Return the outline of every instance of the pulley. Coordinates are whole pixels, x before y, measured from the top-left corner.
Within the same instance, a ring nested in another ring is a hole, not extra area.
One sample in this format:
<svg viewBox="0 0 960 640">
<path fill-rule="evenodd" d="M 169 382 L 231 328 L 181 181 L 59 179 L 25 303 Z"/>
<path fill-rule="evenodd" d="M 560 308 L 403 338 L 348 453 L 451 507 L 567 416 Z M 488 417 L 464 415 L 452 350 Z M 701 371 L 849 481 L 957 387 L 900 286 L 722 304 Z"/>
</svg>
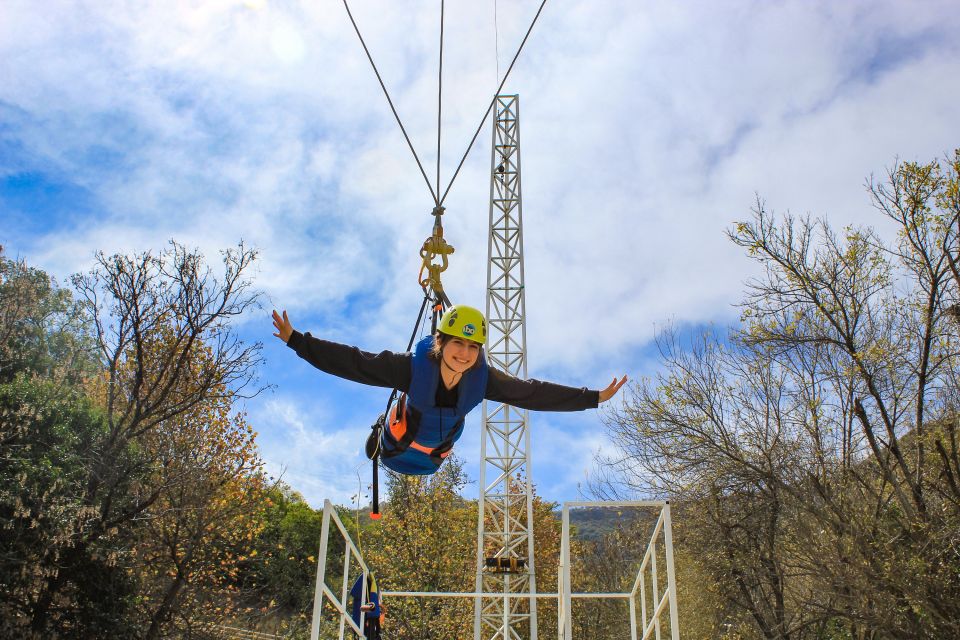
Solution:
<svg viewBox="0 0 960 640">
<path fill-rule="evenodd" d="M 451 304 L 444 291 L 441 280 L 441 275 L 448 267 L 448 256 L 455 252 L 455 248 L 446 241 L 443 236 L 442 216 L 445 210 L 443 206 L 435 206 L 432 212 L 435 219 L 432 233 L 424 242 L 420 250 L 422 261 L 418 281 L 425 292 L 431 291 L 449 307 Z"/>
</svg>

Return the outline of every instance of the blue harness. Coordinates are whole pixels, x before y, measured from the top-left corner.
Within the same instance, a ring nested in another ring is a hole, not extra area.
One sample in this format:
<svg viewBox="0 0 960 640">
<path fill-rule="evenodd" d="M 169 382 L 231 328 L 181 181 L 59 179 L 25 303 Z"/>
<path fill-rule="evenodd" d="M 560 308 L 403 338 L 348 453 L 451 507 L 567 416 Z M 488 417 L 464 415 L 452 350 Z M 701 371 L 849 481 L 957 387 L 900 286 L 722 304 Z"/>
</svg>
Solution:
<svg viewBox="0 0 960 640">
<path fill-rule="evenodd" d="M 481 352 L 476 367 L 464 373 L 458 385 L 458 399 L 456 408 L 436 406 L 437 385 L 441 384 L 439 363 L 429 357 L 434 344 L 434 336 L 427 336 L 417 344 L 411 361 L 412 377 L 408 393 L 400 398 L 396 409 L 406 418 L 406 431 L 399 439 L 393 435 L 389 426 L 383 430 L 381 438 L 381 459 L 386 467 L 403 474 L 414 475 L 428 475 L 437 471 L 445 457 L 462 434 L 466 415 L 483 401 L 489 373 L 486 361 Z"/>
</svg>

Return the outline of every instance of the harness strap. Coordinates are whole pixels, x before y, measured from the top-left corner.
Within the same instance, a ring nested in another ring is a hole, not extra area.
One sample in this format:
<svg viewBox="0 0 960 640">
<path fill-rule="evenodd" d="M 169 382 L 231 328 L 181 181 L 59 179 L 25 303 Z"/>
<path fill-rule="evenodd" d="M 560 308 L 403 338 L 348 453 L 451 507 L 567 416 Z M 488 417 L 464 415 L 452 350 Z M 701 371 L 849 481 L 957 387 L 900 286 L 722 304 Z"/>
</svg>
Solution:
<svg viewBox="0 0 960 640">
<path fill-rule="evenodd" d="M 386 410 L 372 427 L 372 432 L 367 441 L 366 450 L 368 458 L 372 460 L 372 505 L 370 518 L 378 521 L 382 516 L 379 509 L 379 464 L 380 458 L 383 453 L 381 445 L 381 433 L 388 435 L 389 431 L 386 427 Z M 431 292 L 425 288 L 423 301 L 407 347 L 408 352 L 412 347 L 426 309 L 431 300 Z M 442 303 L 444 299 L 435 295 L 431 323 L 431 333 L 435 333 L 439 315 L 443 309 Z M 396 395 L 397 391 L 395 387 L 390 395 L 387 404 L 388 410 Z"/>
<path fill-rule="evenodd" d="M 390 448 L 381 447 L 380 455 L 384 458 L 392 458 L 400 455 L 410 448 L 426 454 L 439 466 L 452 451 L 456 435 L 462 426 L 463 420 L 458 421 L 440 444 L 435 447 L 427 447 L 415 441 L 420 428 L 422 413 L 407 402 L 407 395 L 402 393 L 397 403 L 392 409 L 388 425 L 384 432 L 384 439 Z"/>
<path fill-rule="evenodd" d="M 430 452 L 425 451 L 438 466 L 442 463 L 445 458 L 452 453 L 454 442 L 452 434 L 456 434 L 464 422 L 460 421 L 454 427 L 451 431 L 451 435 L 446 438 L 435 448 Z"/>
</svg>

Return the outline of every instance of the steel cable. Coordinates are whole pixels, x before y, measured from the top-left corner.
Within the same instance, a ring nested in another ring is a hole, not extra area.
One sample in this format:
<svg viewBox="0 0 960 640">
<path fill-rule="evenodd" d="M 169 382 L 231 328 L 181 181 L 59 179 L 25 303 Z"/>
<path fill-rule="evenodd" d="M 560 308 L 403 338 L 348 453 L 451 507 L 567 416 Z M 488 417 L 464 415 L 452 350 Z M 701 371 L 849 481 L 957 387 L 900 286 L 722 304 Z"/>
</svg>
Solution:
<svg viewBox="0 0 960 640">
<path fill-rule="evenodd" d="M 378 80 L 394 116 L 432 196 L 435 206 L 442 205 L 472 148 L 498 96 L 510 74 L 541 13 L 547 0 L 542 1 L 522 41 L 483 116 L 445 190 L 442 197 L 438 199 L 439 188 L 440 156 L 440 107 L 442 91 L 442 64 L 443 20 L 444 4 L 441 0 L 441 24 L 440 75 L 438 96 L 437 190 L 434 190 L 392 101 L 349 7 L 347 0 L 343 0 L 344 7 Z"/>
<path fill-rule="evenodd" d="M 542 0 L 541 4 L 506 72 L 486 111 L 454 173 L 449 182 L 445 191 L 438 204 L 442 205 L 454 181 L 463 165 L 493 106 L 525 44 L 545 5 L 547 0 Z"/>
<path fill-rule="evenodd" d="M 403 124 L 396 110 L 373 59 L 348 6 L 347 0 L 342 1 L 352 24 L 378 80 L 393 114 L 416 161 L 419 169 L 427 185 L 435 204 L 439 205 L 436 194 L 428 178 Z M 438 181 L 438 191 L 439 189 L 439 179 Z"/>
<path fill-rule="evenodd" d="M 436 192 L 439 192 L 440 186 L 441 142 L 441 120 L 442 98 L 442 77 L 443 55 L 444 17 L 444 0 L 441 0 L 440 35 L 439 60 L 438 83 L 438 106 L 437 129 L 437 163 Z"/>
</svg>

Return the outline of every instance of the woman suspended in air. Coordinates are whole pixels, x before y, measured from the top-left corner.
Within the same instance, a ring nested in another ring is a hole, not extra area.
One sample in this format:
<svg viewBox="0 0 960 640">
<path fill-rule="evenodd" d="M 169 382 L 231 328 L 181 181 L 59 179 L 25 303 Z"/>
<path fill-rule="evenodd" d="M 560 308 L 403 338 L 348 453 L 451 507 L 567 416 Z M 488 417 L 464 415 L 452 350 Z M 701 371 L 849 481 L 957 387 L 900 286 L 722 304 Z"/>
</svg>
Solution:
<svg viewBox="0 0 960 640">
<path fill-rule="evenodd" d="M 626 381 L 626 375 L 599 391 L 572 387 L 532 379 L 522 380 L 487 366 L 483 351 L 487 333 L 485 320 L 479 309 L 457 304 L 446 311 L 438 324 L 438 333 L 421 339 L 412 353 L 381 352 L 377 355 L 350 346 L 324 340 L 294 330 L 286 312 L 273 311 L 274 335 L 281 339 L 302 358 L 324 372 L 367 385 L 398 389 L 403 393 L 380 437 L 380 456 L 384 465 L 401 474 L 425 475 L 435 473 L 462 434 L 466 415 L 485 399 L 524 409 L 546 411 L 578 411 L 596 407 L 616 394 Z"/>
</svg>

